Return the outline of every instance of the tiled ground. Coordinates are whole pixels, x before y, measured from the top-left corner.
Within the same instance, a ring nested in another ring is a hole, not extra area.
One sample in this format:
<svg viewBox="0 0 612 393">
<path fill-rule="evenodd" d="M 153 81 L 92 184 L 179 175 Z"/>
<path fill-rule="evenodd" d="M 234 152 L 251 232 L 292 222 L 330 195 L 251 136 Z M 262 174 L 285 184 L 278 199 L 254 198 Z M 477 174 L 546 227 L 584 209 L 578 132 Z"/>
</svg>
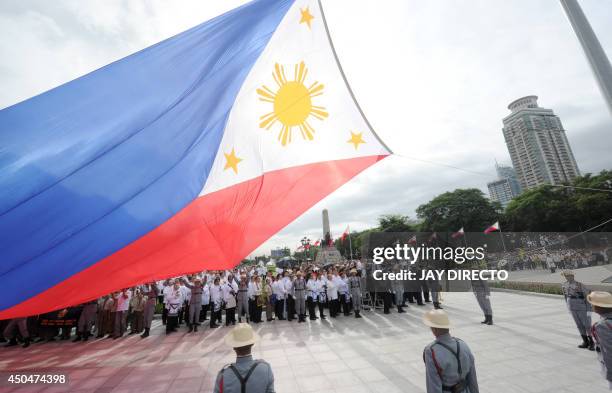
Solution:
<svg viewBox="0 0 612 393">
<path fill-rule="evenodd" d="M 362 320 L 340 317 L 335 320 L 301 324 L 278 321 L 256 325 L 263 340 L 255 346 L 255 355 L 271 363 L 274 370 L 276 391 L 282 393 L 305 392 L 424 392 L 424 374 L 422 348 L 433 338 L 421 322 L 421 314 L 432 306 L 409 308 L 407 313 L 385 315 L 378 311 L 366 313 Z M 496 326 L 484 326 L 479 323 L 482 318 L 474 297 L 469 293 L 444 294 L 445 307 L 455 325 L 452 333 L 468 342 L 475 354 L 480 391 L 517 393 L 526 392 L 608 392 L 607 386 L 599 372 L 594 352 L 575 348 L 580 339 L 561 299 L 497 292 L 492 295 Z M 221 339 L 228 329 L 205 330 L 190 335 L 183 331 L 169 336 L 163 335 L 160 321 L 155 321 L 154 335 L 144 340 L 134 336 L 113 341 L 104 339 L 85 343 L 58 342 L 34 345 L 26 351 L 20 348 L 0 349 L 0 370 L 33 370 L 56 369 L 69 373 L 70 387 L 18 389 L 12 391 L 78 392 L 210 392 L 217 370 L 233 358 L 232 351 L 224 346 Z"/>
</svg>

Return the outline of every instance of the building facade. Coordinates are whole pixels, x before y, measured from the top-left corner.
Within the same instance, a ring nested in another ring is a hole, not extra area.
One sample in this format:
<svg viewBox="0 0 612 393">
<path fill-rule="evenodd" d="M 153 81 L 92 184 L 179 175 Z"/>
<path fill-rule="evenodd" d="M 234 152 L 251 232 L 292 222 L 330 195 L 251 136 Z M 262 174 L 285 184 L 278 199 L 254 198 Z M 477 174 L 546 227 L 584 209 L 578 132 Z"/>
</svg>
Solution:
<svg viewBox="0 0 612 393">
<path fill-rule="evenodd" d="M 543 184 L 558 184 L 567 183 L 580 174 L 560 119 L 555 115 L 551 109 L 540 108 L 537 103 L 537 96 L 526 96 L 511 103 L 508 107 L 511 111 L 510 115 L 503 119 L 503 133 L 516 175 L 522 189 L 531 189 Z"/>
<path fill-rule="evenodd" d="M 521 187 L 516 177 L 516 174 L 513 168 L 509 166 L 504 166 L 496 164 L 496 171 L 498 176 L 498 180 L 492 181 L 487 184 L 491 200 L 499 202 L 504 209 L 508 205 L 510 201 L 521 193 Z"/>
</svg>

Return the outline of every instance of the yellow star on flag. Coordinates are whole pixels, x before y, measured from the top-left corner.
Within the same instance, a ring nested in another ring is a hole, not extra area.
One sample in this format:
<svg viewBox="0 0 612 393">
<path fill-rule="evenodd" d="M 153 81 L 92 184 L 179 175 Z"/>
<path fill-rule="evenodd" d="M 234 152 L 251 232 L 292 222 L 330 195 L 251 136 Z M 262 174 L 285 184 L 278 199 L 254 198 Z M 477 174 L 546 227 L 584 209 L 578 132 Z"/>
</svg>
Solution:
<svg viewBox="0 0 612 393">
<path fill-rule="evenodd" d="M 300 9 L 301 13 L 301 18 L 299 23 L 306 23 L 310 29 L 311 27 L 311 22 L 314 17 L 309 11 L 309 7 L 304 8 L 306 9 Z"/>
<path fill-rule="evenodd" d="M 225 170 L 229 169 L 230 167 L 236 174 L 238 173 L 238 169 L 237 165 L 242 161 L 242 159 L 236 156 L 234 148 L 233 147 L 231 153 L 224 153 L 225 159 L 226 159 L 226 163 L 224 169 Z"/>
<path fill-rule="evenodd" d="M 351 130 L 351 138 L 346 142 L 354 144 L 355 150 L 357 150 L 360 144 L 367 143 L 363 140 L 362 135 L 364 133 L 353 133 Z"/>
</svg>

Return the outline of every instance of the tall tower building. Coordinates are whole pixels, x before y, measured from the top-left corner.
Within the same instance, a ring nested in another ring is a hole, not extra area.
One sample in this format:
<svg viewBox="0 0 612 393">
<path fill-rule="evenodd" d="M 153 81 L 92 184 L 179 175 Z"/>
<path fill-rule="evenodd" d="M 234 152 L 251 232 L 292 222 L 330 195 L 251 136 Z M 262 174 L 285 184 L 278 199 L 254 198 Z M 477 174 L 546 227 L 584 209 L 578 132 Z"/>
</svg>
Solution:
<svg viewBox="0 0 612 393">
<path fill-rule="evenodd" d="M 518 180 L 523 189 L 530 189 L 543 184 L 560 184 L 569 182 L 579 174 L 579 170 L 560 120 L 551 109 L 540 108 L 537 104 L 537 96 L 528 96 L 512 101 L 508 108 L 512 113 L 503 119 L 503 133 Z"/>
<path fill-rule="evenodd" d="M 498 179 L 487 184 L 491 200 L 499 202 L 504 209 L 510 202 L 510 201 L 521 193 L 521 188 L 516 176 L 515 170 L 509 166 L 498 165 L 496 162 L 496 168 Z"/>
</svg>

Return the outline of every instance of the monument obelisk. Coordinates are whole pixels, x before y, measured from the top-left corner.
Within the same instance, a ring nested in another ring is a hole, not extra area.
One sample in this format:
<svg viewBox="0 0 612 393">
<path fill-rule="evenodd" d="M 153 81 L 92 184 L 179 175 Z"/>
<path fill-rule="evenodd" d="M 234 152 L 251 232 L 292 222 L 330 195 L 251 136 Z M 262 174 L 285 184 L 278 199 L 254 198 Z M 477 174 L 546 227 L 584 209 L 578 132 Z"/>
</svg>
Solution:
<svg viewBox="0 0 612 393">
<path fill-rule="evenodd" d="M 340 253 L 335 247 L 332 241 L 330 229 L 329 214 L 327 209 L 322 210 L 323 238 L 321 243 L 321 247 L 317 254 L 315 261 L 316 264 L 321 265 L 336 264 L 342 262 L 343 259 Z"/>
<path fill-rule="evenodd" d="M 329 221 L 328 209 L 324 209 L 322 212 L 323 228 L 323 239 L 328 239 L 328 237 L 331 237 Z"/>
</svg>

